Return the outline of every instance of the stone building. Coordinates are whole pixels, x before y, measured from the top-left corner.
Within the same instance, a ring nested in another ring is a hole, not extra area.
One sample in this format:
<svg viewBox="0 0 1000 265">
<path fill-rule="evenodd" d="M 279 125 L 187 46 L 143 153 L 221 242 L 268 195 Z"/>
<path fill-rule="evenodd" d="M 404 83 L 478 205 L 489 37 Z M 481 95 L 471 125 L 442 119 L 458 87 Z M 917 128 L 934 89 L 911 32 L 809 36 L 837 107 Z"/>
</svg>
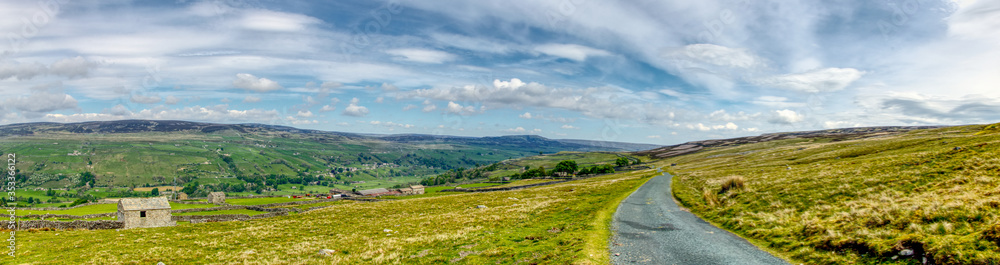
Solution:
<svg viewBox="0 0 1000 265">
<path fill-rule="evenodd" d="M 215 204 L 225 204 L 225 196 L 223 192 L 211 192 L 208 196 L 208 203 Z"/>
<path fill-rule="evenodd" d="M 117 219 L 124 223 L 123 229 L 136 228 L 173 226 L 177 223 L 171 220 L 171 209 L 168 201 L 166 197 L 156 197 L 152 198 L 123 198 L 119 200 L 118 205 Z"/>
<path fill-rule="evenodd" d="M 409 187 L 412 191 L 412 194 L 418 195 L 420 194 L 424 194 L 424 188 L 426 188 L 422 185 L 413 185 Z"/>
<path fill-rule="evenodd" d="M 187 194 L 183 192 L 179 192 L 177 195 L 176 199 L 179 200 L 186 200 L 188 199 L 188 195 Z"/>
<path fill-rule="evenodd" d="M 384 188 L 375 188 L 377 189 L 362 190 L 357 192 L 361 195 L 364 196 L 374 196 L 387 195 L 391 193 L 392 192 Z"/>
</svg>

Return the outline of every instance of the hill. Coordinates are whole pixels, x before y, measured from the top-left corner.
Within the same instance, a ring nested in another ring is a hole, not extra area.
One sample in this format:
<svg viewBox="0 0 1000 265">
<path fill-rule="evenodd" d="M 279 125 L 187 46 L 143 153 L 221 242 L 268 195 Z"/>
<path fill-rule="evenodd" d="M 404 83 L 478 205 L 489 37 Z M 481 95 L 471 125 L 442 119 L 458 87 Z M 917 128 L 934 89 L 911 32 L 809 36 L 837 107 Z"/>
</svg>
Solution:
<svg viewBox="0 0 1000 265">
<path fill-rule="evenodd" d="M 650 145 L 546 139 L 538 136 L 463 137 L 428 135 L 373 135 L 300 129 L 291 127 L 259 124 L 221 124 L 178 121 L 124 120 L 74 123 L 26 123 L 0 126 L 0 152 L 17 154 L 20 159 L 18 166 L 23 181 L 19 185 L 58 188 L 79 184 L 79 173 L 90 172 L 96 175 L 95 186 L 150 186 L 197 181 L 217 183 L 241 184 L 246 181 L 237 177 L 270 176 L 298 177 L 303 182 L 326 181 L 341 188 L 356 186 L 378 186 L 419 181 L 420 177 L 432 175 L 451 169 L 468 168 L 514 158 L 563 151 L 634 151 L 638 148 L 654 148 Z"/>
<path fill-rule="evenodd" d="M 796 133 L 694 143 L 695 152 L 679 152 L 681 145 L 640 153 L 667 158 L 656 162 L 674 175 L 674 197 L 694 213 L 713 223 L 743 236 L 755 243 L 797 263 L 818 264 L 921 264 L 1000 264 L 1000 192 L 997 188 L 1000 184 L 1000 136 L 994 124 L 923 129 L 890 127 L 850 129 L 839 132 Z"/>
</svg>

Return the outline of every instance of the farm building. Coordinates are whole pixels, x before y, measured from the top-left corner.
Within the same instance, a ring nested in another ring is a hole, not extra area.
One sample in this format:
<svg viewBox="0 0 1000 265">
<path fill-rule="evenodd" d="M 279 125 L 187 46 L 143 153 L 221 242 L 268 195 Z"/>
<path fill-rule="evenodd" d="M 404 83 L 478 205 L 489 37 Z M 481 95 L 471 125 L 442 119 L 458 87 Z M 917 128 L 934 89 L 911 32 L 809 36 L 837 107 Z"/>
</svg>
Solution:
<svg viewBox="0 0 1000 265">
<path fill-rule="evenodd" d="M 377 189 L 362 190 L 357 192 L 360 194 L 364 196 L 374 196 L 387 195 L 392 193 L 394 193 L 384 188 L 375 188 Z"/>
<path fill-rule="evenodd" d="M 412 188 L 402 188 L 397 190 L 404 195 L 409 195 L 413 194 Z"/>
<path fill-rule="evenodd" d="M 183 192 L 179 192 L 177 195 L 176 199 L 179 200 L 186 200 L 188 199 L 188 195 L 187 194 Z"/>
<path fill-rule="evenodd" d="M 215 204 L 225 204 L 225 194 L 222 192 L 211 192 L 208 196 L 208 203 Z"/>
<path fill-rule="evenodd" d="M 171 209 L 168 201 L 166 197 L 156 197 L 152 198 L 124 198 L 119 200 L 118 205 L 117 220 L 123 222 L 125 229 L 135 228 L 175 226 L 177 222 L 171 221 Z"/>
<path fill-rule="evenodd" d="M 422 185 L 414 185 L 410 186 L 410 188 L 412 190 L 412 194 L 418 195 L 420 194 L 424 194 L 424 186 Z"/>
</svg>

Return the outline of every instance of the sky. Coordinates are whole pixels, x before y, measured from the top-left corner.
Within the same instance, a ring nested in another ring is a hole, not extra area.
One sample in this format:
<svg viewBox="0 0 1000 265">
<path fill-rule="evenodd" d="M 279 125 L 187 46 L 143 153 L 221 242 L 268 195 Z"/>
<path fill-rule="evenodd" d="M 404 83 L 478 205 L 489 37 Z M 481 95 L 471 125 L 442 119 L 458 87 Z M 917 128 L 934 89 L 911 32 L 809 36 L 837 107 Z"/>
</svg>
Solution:
<svg viewBox="0 0 1000 265">
<path fill-rule="evenodd" d="M 556 139 L 581 139 L 663 144 L 784 132 L 868 126 L 984 124 L 1000 120 L 1000 1 L 969 0 L 791 1 L 706 0 L 700 1 L 491 0 L 287 1 L 233 0 L 201 1 L 40 1 L 0 1 L 0 124 L 136 119 L 181 120 L 223 123 L 262 123 L 331 131 L 386 134 L 424 134 L 484 136 L 533 134 Z"/>
</svg>

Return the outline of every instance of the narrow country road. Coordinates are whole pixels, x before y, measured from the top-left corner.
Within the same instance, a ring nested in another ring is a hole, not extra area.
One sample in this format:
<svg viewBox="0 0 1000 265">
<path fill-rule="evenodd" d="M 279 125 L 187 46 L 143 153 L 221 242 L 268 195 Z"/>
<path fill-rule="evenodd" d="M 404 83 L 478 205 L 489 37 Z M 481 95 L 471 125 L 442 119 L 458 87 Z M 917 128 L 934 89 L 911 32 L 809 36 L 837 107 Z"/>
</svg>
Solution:
<svg viewBox="0 0 1000 265">
<path fill-rule="evenodd" d="M 745 240 L 727 231 L 715 227 L 687 211 L 682 211 L 672 198 L 671 191 L 671 175 L 665 173 L 651 179 L 622 202 L 615 214 L 612 224 L 613 236 L 610 245 L 612 264 L 619 264 L 788 264 L 787 262 L 759 249 Z"/>
</svg>

